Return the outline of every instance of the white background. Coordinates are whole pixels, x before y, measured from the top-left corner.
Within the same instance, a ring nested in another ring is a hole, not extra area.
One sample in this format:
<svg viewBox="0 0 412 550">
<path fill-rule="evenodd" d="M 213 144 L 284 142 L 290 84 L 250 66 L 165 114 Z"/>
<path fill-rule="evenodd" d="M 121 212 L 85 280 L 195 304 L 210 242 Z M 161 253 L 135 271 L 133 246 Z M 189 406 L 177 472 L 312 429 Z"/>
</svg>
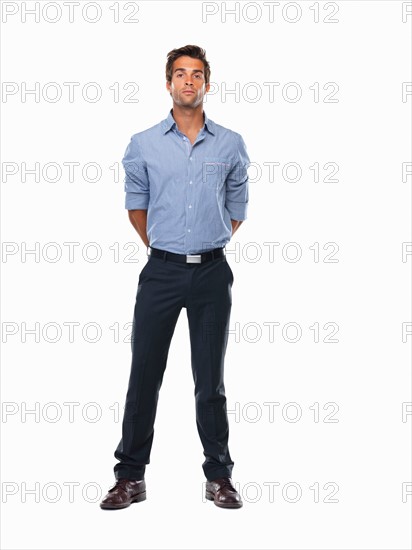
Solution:
<svg viewBox="0 0 412 550">
<path fill-rule="evenodd" d="M 2 79 L 14 93 L 2 96 L 2 159 L 4 172 L 2 187 L 2 493 L 2 548 L 13 549 L 251 548 L 302 549 L 411 549 L 411 416 L 411 412 L 410 367 L 410 332 L 410 254 L 402 258 L 402 243 L 410 243 L 410 176 L 402 179 L 402 163 L 410 163 L 411 94 L 402 98 L 402 83 L 411 81 L 411 14 L 402 22 L 402 10 L 412 10 L 410 3 L 388 1 L 279 3 L 272 22 L 265 2 L 239 3 L 239 21 L 231 14 L 224 20 L 225 3 L 209 3 L 214 15 L 201 17 L 207 3 L 193 1 L 120 3 L 100 1 L 101 20 L 88 23 L 78 6 L 71 24 L 68 9 L 60 2 L 61 19 L 54 23 L 56 3 L 39 2 L 39 22 L 30 14 L 24 23 L 21 2 L 2 3 L 15 12 L 2 23 Z M 117 512 L 102 511 L 98 504 L 113 483 L 114 451 L 119 441 L 131 359 L 129 336 L 138 277 L 146 252 L 124 209 L 123 169 L 120 164 L 131 135 L 165 119 L 172 103 L 165 86 L 166 55 L 171 49 L 195 43 L 206 49 L 214 87 L 203 106 L 209 118 L 242 134 L 251 160 L 249 216 L 226 248 L 234 274 L 232 317 L 225 371 L 233 477 L 245 503 L 241 510 L 223 510 L 204 500 L 203 453 L 196 429 L 188 327 L 185 309 L 179 318 L 160 395 L 151 460 L 146 470 L 148 500 Z M 22 177 L 23 162 L 30 169 L 58 162 L 63 172 L 53 183 L 54 171 Z M 87 102 L 80 91 L 92 81 L 103 90 L 99 102 Z M 80 171 L 88 163 L 99 163 L 102 177 L 89 182 Z M 125 102 L 126 82 L 138 83 L 137 102 Z M 63 95 L 54 103 L 47 96 L 47 83 L 56 82 Z M 32 89 L 39 82 L 40 98 L 20 94 L 24 85 Z M 72 103 L 63 82 L 78 82 Z M 80 163 L 71 182 L 64 162 Z M 332 171 L 326 163 L 336 163 L 335 181 L 324 180 Z M 123 22 L 137 5 L 136 23 Z M 117 102 L 111 89 L 117 82 L 121 93 Z M 78 243 L 70 262 L 68 243 Z M 76 323 L 73 342 L 66 323 Z M 265 82 L 276 82 L 273 99 Z M 240 90 L 238 96 L 224 93 L 224 87 Z M 272 181 L 267 163 L 277 163 Z M 94 20 L 96 11 L 91 5 L 85 15 Z M 314 181 L 314 164 L 319 163 L 319 181 Z M 36 255 L 23 253 L 38 246 Z M 92 341 L 99 326 L 101 339 Z M 93 262 L 97 246 L 102 256 Z M 72 420 L 67 403 L 74 403 Z M 37 336 L 24 331 L 36 328 Z"/>
</svg>

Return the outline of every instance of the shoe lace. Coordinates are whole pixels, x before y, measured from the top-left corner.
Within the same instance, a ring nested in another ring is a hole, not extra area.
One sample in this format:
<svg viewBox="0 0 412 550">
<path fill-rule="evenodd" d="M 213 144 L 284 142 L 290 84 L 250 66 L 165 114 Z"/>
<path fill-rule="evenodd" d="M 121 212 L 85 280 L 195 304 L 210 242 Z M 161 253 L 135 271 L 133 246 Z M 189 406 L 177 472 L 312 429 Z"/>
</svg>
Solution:
<svg viewBox="0 0 412 550">
<path fill-rule="evenodd" d="M 113 492 L 113 491 L 118 489 L 119 488 L 123 490 L 123 491 L 127 493 L 126 485 L 128 481 L 126 478 L 122 478 L 122 479 L 117 480 L 115 484 L 109 489 L 109 492 Z"/>
<path fill-rule="evenodd" d="M 222 478 L 219 483 L 221 489 L 225 487 L 234 492 L 236 492 L 236 490 L 233 486 L 231 480 L 228 478 Z"/>
</svg>

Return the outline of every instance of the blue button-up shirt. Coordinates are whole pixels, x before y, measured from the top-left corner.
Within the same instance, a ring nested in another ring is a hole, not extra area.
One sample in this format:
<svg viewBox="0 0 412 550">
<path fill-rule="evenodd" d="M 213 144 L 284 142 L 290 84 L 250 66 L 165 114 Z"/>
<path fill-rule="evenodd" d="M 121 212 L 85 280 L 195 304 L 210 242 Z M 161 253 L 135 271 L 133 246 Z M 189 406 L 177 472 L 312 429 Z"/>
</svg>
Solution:
<svg viewBox="0 0 412 550">
<path fill-rule="evenodd" d="M 204 114 L 204 124 L 193 145 L 187 137 L 178 130 L 171 109 L 167 117 L 158 124 L 133 135 L 125 153 L 122 163 L 126 173 L 124 189 L 126 193 L 125 206 L 127 210 L 147 209 L 147 234 L 150 246 L 179 254 L 192 254 L 225 246 L 232 236 L 231 220 L 245 220 L 247 216 L 248 196 L 248 179 L 247 168 L 250 163 L 245 144 L 240 134 L 215 123 Z"/>
</svg>

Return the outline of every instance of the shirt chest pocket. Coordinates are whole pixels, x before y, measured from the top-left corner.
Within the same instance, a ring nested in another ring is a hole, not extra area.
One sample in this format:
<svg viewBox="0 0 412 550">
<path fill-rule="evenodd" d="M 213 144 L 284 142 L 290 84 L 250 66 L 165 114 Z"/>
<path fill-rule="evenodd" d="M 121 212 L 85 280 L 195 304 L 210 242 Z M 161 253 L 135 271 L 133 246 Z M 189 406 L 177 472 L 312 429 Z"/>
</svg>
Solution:
<svg viewBox="0 0 412 550">
<path fill-rule="evenodd" d="M 231 163 L 229 158 L 225 157 L 208 156 L 203 159 L 201 166 L 201 180 L 204 185 L 213 189 L 217 189 L 223 186 L 230 171 L 231 167 Z"/>
</svg>

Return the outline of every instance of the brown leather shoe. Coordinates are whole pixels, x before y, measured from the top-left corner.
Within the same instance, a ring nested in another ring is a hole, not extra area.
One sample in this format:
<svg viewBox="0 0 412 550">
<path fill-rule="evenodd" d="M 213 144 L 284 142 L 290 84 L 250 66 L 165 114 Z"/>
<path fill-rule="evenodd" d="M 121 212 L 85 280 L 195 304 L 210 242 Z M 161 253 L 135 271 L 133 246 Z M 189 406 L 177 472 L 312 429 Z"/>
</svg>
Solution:
<svg viewBox="0 0 412 550">
<path fill-rule="evenodd" d="M 100 504 L 101 509 L 121 509 L 130 506 L 131 503 L 140 502 L 146 499 L 146 489 L 145 480 L 131 480 L 123 478 L 116 481 L 115 485 L 111 488 Z"/>
<path fill-rule="evenodd" d="M 243 506 L 243 503 L 240 496 L 232 484 L 231 478 L 218 478 L 218 479 L 206 482 L 206 499 L 213 500 L 215 505 L 224 508 L 239 508 Z"/>
</svg>

